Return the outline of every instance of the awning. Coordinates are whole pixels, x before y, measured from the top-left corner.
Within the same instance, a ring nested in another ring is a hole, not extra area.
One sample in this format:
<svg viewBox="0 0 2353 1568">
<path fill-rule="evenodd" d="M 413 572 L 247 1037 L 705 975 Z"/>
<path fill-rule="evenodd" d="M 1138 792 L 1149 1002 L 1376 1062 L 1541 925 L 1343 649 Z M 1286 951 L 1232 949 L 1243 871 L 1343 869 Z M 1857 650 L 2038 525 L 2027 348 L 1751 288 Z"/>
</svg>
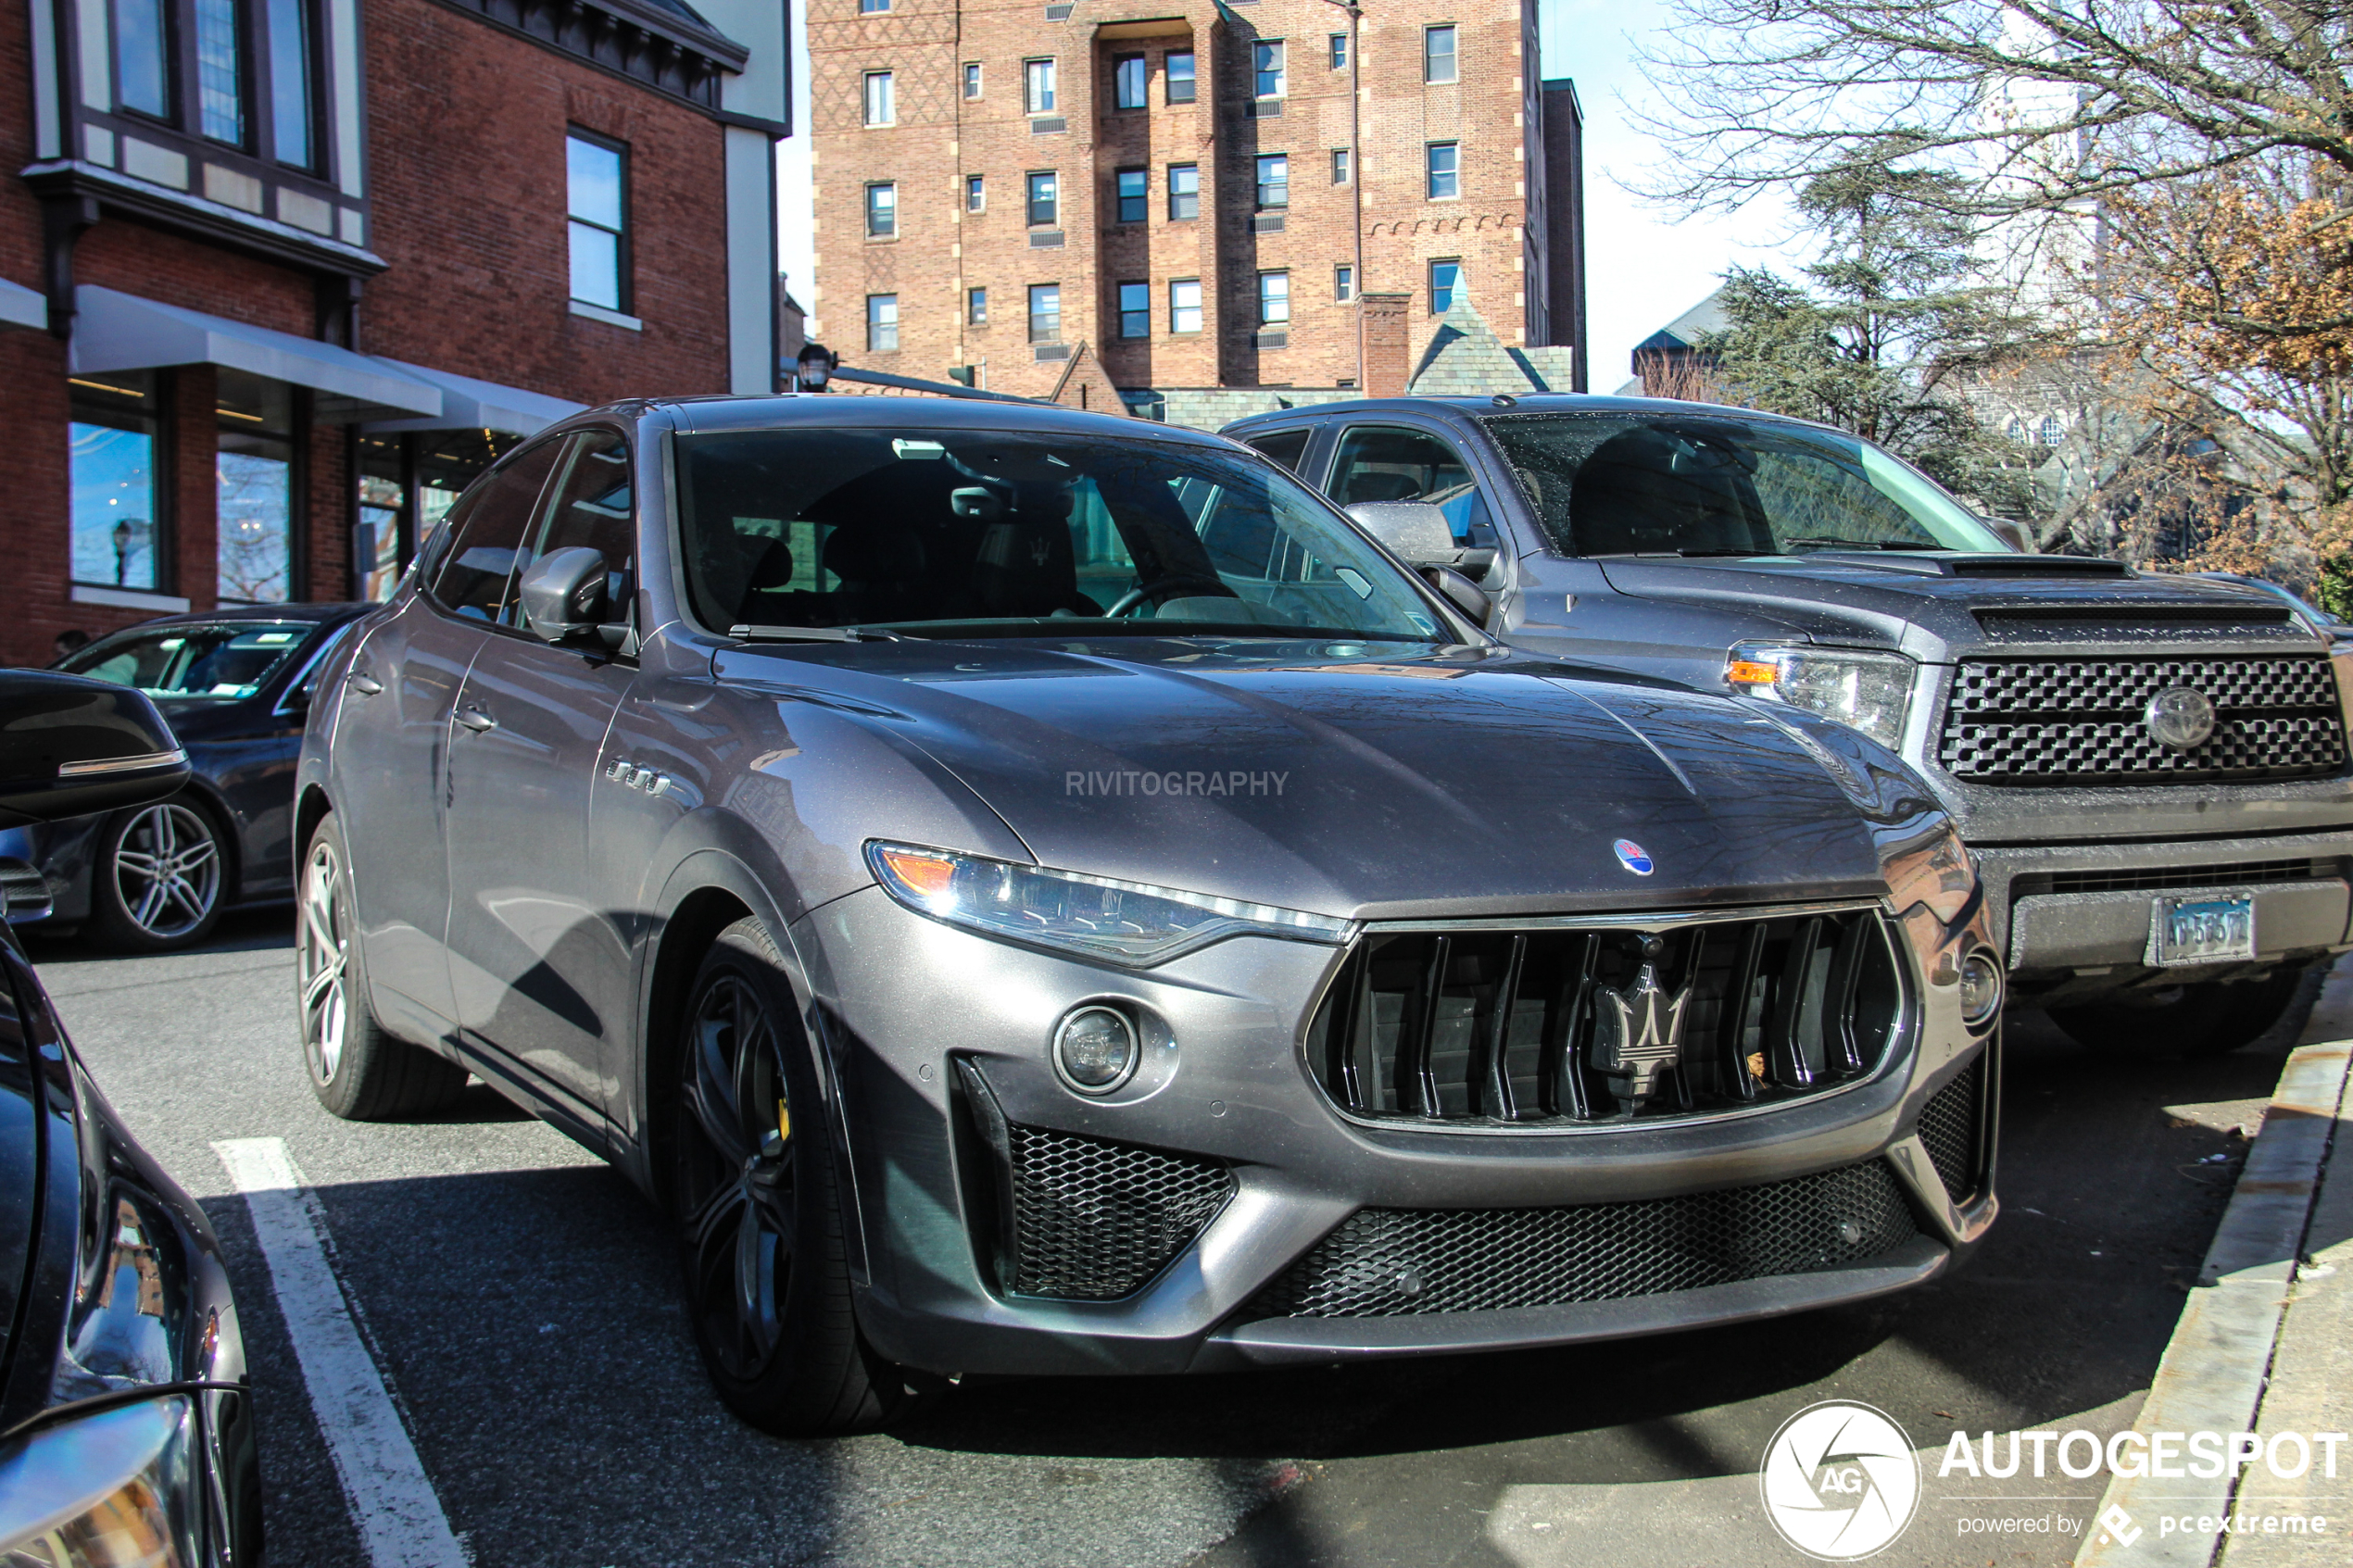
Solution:
<svg viewBox="0 0 2353 1568">
<path fill-rule="evenodd" d="M 311 389 L 318 396 L 313 414 L 322 422 L 342 423 L 385 418 L 440 417 L 444 404 L 441 388 L 391 364 L 325 343 L 153 301 L 95 285 L 76 288 L 76 319 L 69 348 L 69 367 L 75 372 L 99 372 L 197 364 L 216 365 Z"/>
<path fill-rule="evenodd" d="M 40 292 L 0 279 L 0 327 L 21 327 L 35 330 L 45 330 L 47 323 L 46 299 Z"/>
<path fill-rule="evenodd" d="M 378 361 L 398 372 L 430 383 L 442 392 L 442 407 L 439 418 L 375 420 L 364 423 L 363 430 L 375 433 L 464 429 L 486 430 L 519 436 L 529 436 L 585 408 L 586 405 L 426 367 L 382 358 Z"/>
</svg>

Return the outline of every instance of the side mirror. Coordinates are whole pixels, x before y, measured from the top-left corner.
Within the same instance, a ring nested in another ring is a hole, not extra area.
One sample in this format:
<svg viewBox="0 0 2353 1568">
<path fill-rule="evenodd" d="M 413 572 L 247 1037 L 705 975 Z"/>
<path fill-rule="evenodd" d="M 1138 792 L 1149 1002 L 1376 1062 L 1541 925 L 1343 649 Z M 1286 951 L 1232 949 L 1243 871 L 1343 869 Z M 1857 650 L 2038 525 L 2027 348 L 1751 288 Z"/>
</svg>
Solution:
<svg viewBox="0 0 2353 1568">
<path fill-rule="evenodd" d="M 151 700 L 136 689 L 89 678 L 45 671 L 0 671 L 0 828 L 87 815 L 160 800 L 179 790 L 191 772 L 185 752 Z"/>
<path fill-rule="evenodd" d="M 1421 575 L 1451 603 L 1482 630 L 1487 630 L 1494 609 L 1493 604 L 1476 583 L 1464 574 L 1448 567 L 1421 567 Z"/>
<path fill-rule="evenodd" d="M 520 583 L 520 598 L 531 631 L 547 642 L 560 643 L 589 633 L 602 626 L 606 610 L 607 566 L 601 552 L 589 546 L 570 546 L 541 556 L 525 570 Z"/>
<path fill-rule="evenodd" d="M 2012 521 L 1982 516 L 1979 521 L 2015 553 L 2030 553 L 2025 533 L 2019 524 Z"/>
<path fill-rule="evenodd" d="M 1359 502 L 1345 508 L 1347 515 L 1367 533 L 1410 566 L 1458 566 L 1465 550 L 1455 540 L 1451 525 L 1439 507 L 1422 501 Z"/>
</svg>

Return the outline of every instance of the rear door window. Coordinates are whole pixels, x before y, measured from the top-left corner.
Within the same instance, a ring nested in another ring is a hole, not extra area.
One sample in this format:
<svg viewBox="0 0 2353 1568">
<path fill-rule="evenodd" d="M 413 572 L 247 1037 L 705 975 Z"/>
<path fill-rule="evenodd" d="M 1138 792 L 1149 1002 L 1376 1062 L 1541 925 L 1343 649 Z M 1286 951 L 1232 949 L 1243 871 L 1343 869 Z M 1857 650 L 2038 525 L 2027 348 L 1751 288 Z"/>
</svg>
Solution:
<svg viewBox="0 0 2353 1568">
<path fill-rule="evenodd" d="M 535 515 L 536 504 L 565 443 L 552 440 L 522 451 L 486 475 L 478 488 L 461 499 L 454 521 L 456 535 L 446 548 L 432 588 L 434 600 L 459 615 L 488 621 L 501 621 L 512 599 L 518 558 Z"/>
<path fill-rule="evenodd" d="M 1271 433 L 1251 437 L 1245 443 L 1272 460 L 1295 472 L 1299 470 L 1312 434 L 1312 428 L 1302 428 Z"/>
</svg>

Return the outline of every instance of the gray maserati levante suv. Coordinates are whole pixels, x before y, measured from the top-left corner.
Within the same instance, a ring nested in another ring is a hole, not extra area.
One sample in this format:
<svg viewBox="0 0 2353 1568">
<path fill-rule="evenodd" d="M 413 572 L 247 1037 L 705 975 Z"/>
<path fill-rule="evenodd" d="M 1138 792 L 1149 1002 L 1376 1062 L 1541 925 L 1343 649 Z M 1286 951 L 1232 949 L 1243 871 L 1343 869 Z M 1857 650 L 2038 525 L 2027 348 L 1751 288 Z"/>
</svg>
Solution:
<svg viewBox="0 0 2353 1568">
<path fill-rule="evenodd" d="M 394 1117 L 445 1102 L 472 1073 L 614 1161 L 675 1217 L 692 1324 L 722 1397 L 771 1431 L 837 1432 L 886 1421 L 914 1393 L 955 1374 L 1163 1373 L 1557 1343 L 1785 1312 L 1918 1285 L 1952 1266 L 1992 1221 L 2000 974 L 1969 855 L 1916 776 L 1866 736 L 1797 710 L 1593 672 L 1494 643 L 1454 606 L 1461 583 L 1410 572 L 1288 473 L 1219 437 L 1012 404 L 807 396 L 622 404 L 580 415 L 517 450 L 466 492 L 399 593 L 337 651 L 310 715 L 298 786 L 301 1045 L 317 1094 L 339 1116 Z"/>
</svg>

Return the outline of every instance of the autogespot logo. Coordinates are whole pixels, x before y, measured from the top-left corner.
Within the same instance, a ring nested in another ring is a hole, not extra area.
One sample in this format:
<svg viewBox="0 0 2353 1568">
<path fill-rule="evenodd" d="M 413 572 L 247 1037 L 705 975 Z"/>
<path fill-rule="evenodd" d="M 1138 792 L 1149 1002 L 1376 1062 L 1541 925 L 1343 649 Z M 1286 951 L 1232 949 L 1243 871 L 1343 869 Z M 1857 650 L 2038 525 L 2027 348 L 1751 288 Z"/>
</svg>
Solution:
<svg viewBox="0 0 2353 1568">
<path fill-rule="evenodd" d="M 1783 1424 L 1768 1445 L 1758 1480 L 1766 1513 L 1780 1535 L 1801 1553 L 1825 1562 L 1848 1562 L 1872 1556 L 1896 1539 L 1910 1524 L 1920 1498 L 1920 1474 L 1909 1439 L 1891 1417 L 1869 1406 L 1830 1400 L 1806 1408 Z"/>
</svg>

